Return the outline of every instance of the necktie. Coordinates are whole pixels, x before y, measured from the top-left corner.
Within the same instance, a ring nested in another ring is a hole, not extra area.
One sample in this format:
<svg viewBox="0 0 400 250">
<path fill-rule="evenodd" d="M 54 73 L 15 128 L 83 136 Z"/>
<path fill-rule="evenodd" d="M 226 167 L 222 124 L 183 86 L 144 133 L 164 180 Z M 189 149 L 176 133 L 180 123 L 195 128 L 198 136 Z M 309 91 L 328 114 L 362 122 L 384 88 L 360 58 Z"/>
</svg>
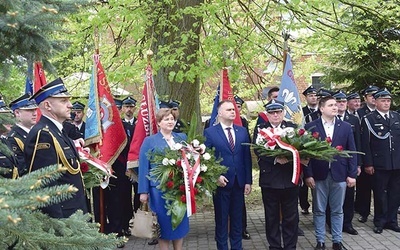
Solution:
<svg viewBox="0 0 400 250">
<path fill-rule="evenodd" d="M 233 152 L 234 150 L 234 142 L 233 137 L 231 131 L 231 127 L 227 127 L 226 129 L 228 133 L 228 138 L 230 147 Z"/>
<path fill-rule="evenodd" d="M 389 120 L 388 114 L 385 114 L 384 117 L 386 121 L 390 121 Z"/>
<path fill-rule="evenodd" d="M 342 115 L 338 115 L 338 117 L 341 121 L 342 119 Z"/>
<path fill-rule="evenodd" d="M 311 113 L 312 113 L 316 110 L 314 108 L 310 108 Z"/>
</svg>

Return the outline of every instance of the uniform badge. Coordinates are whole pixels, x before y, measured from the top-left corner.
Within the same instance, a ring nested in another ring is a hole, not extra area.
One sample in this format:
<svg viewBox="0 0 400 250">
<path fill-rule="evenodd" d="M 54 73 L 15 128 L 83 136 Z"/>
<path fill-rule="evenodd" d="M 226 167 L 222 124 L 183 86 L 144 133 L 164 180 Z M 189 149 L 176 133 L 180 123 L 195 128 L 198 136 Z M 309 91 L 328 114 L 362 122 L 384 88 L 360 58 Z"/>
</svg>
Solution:
<svg viewBox="0 0 400 250">
<path fill-rule="evenodd" d="M 382 126 L 379 128 L 382 130 L 385 128 Z"/>
<path fill-rule="evenodd" d="M 383 118 L 379 115 L 377 115 L 377 117 L 378 119 Z"/>
<path fill-rule="evenodd" d="M 378 132 L 378 135 L 381 136 L 383 134 L 380 132 Z"/>
<path fill-rule="evenodd" d="M 37 150 L 44 149 L 49 149 L 50 147 L 50 143 L 38 143 L 37 146 Z"/>
</svg>

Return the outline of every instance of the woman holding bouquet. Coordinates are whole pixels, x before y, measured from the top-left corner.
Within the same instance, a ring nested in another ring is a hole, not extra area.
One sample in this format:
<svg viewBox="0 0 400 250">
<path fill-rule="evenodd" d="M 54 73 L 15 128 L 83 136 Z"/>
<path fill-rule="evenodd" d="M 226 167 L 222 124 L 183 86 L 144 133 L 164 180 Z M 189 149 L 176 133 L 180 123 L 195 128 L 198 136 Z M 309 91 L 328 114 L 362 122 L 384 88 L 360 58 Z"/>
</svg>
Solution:
<svg viewBox="0 0 400 250">
<path fill-rule="evenodd" d="M 171 221 L 171 216 L 167 214 L 167 210 L 165 207 L 165 200 L 162 198 L 163 192 L 157 188 L 158 182 L 147 179 L 151 169 L 158 167 L 157 165 L 152 163 L 148 156 L 152 152 L 159 151 L 161 152 L 168 147 L 172 148 L 175 143 L 186 140 L 186 135 L 182 133 L 176 133 L 172 132 L 175 126 L 176 121 L 176 117 L 170 108 L 161 108 L 156 115 L 156 120 L 159 127 L 159 132 L 156 134 L 145 138 L 140 150 L 139 161 L 139 181 L 138 192 L 140 195 L 140 200 L 143 204 L 149 202 L 150 209 L 157 215 L 161 230 L 161 235 L 159 241 L 160 250 L 169 249 L 169 241 L 172 241 L 173 245 L 173 249 L 178 250 L 182 249 L 183 239 L 187 234 L 189 230 L 189 221 L 186 215 L 183 218 L 182 222 L 174 230 Z"/>
</svg>

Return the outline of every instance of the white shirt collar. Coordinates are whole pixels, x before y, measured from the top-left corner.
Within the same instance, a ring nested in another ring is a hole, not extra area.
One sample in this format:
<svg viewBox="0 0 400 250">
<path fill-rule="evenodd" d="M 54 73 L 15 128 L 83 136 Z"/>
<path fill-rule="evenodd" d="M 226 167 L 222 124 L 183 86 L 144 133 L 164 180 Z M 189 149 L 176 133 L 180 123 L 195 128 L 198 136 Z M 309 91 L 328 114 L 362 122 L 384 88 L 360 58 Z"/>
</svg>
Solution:
<svg viewBox="0 0 400 250">
<path fill-rule="evenodd" d="M 54 119 L 49 117 L 45 115 L 42 116 L 44 116 L 54 123 L 61 133 L 63 128 L 63 127 L 62 123 L 60 123 Z"/>
</svg>

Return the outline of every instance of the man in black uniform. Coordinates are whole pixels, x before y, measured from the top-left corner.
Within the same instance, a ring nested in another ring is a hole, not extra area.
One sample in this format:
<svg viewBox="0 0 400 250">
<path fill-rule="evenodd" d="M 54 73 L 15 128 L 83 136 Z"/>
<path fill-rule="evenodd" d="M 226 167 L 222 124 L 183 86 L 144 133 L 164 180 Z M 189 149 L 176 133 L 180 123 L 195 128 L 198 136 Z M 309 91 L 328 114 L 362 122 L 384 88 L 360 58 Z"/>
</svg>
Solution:
<svg viewBox="0 0 400 250">
<path fill-rule="evenodd" d="M 362 148 L 365 155 L 363 158 L 364 169 L 366 173 L 372 176 L 374 203 L 374 233 L 381 234 L 384 228 L 390 229 L 396 232 L 400 232 L 400 227 L 398 226 L 397 211 L 400 205 L 400 115 L 396 112 L 390 111 L 391 101 L 391 93 L 386 89 L 380 89 L 373 95 L 376 103 L 376 109 L 363 117 L 361 123 Z"/>
<path fill-rule="evenodd" d="M 291 182 L 293 167 L 292 168 L 293 161 L 289 162 L 286 158 L 261 156 L 259 151 L 255 150 L 258 160 L 258 164 L 260 168 L 260 173 L 259 184 L 261 188 L 265 214 L 266 234 L 270 249 L 295 249 L 298 237 L 298 224 L 299 220 L 298 209 L 298 200 L 299 186 Z M 269 128 L 267 127 L 278 128 L 296 127 L 294 123 L 283 121 L 284 113 L 284 104 L 276 100 L 271 100 L 265 107 L 267 112 L 268 122 L 257 125 L 254 130 L 253 144 L 260 141 L 258 129 Z M 282 214 L 282 223 L 280 223 L 280 218 Z"/>
<path fill-rule="evenodd" d="M 18 170 L 16 164 L 16 160 L 13 156 L 13 154 L 11 150 L 9 150 L 9 146 L 5 135 L 9 131 L 9 127 L 11 127 L 11 124 L 6 124 L 2 123 L 1 125 L 0 123 L 0 166 L 1 170 L 0 171 L 0 176 L 4 177 L 5 178 L 10 178 L 14 179 L 18 177 Z M 11 115 L 11 111 L 6 105 L 3 100 L 0 99 L 0 115 Z"/>
<path fill-rule="evenodd" d="M 319 109 L 317 109 L 317 110 L 311 113 L 310 113 L 303 118 L 305 118 L 305 122 L 308 123 L 317 119 L 321 117 L 321 113 Z M 317 92 L 317 98 L 318 100 L 322 98 L 323 97 L 330 96 L 334 93 L 332 91 L 322 88 L 320 88 Z"/>
<path fill-rule="evenodd" d="M 85 138 L 85 127 L 86 123 L 83 121 L 85 105 L 82 103 L 78 101 L 77 101 L 73 103 L 72 111 L 73 115 L 73 124 L 76 126 L 79 133 L 80 135 L 81 133 L 81 138 Z"/>
<path fill-rule="evenodd" d="M 180 114 L 179 115 L 180 102 L 176 100 L 170 100 L 169 105 L 171 109 L 172 107 L 173 112 L 176 113 L 177 121 L 173 130 L 173 132 L 179 133 L 186 132 L 188 124 L 186 124 L 179 118 Z"/>
<path fill-rule="evenodd" d="M 303 93 L 306 99 L 307 105 L 302 108 L 303 113 L 304 117 L 318 110 L 318 104 L 317 89 L 315 89 L 311 84 Z M 308 189 L 307 185 L 304 184 L 304 180 L 302 177 L 303 181 L 303 185 L 301 185 L 299 192 L 299 201 L 301 209 L 301 213 L 305 215 L 309 215 L 309 209 L 310 205 L 308 199 Z"/>
<path fill-rule="evenodd" d="M 17 122 L 12 128 L 10 132 L 8 133 L 7 138 L 10 148 L 13 152 L 15 157 L 18 168 L 18 172 L 19 176 L 26 174 L 28 170 L 25 161 L 24 152 L 24 147 L 25 141 L 30 130 L 32 126 L 36 124 L 37 114 L 37 106 L 35 101 L 30 99 L 31 96 L 28 94 L 24 94 L 24 95 L 11 102 L 9 106 L 13 112 Z"/>
<path fill-rule="evenodd" d="M 358 221 L 363 223 L 366 222 L 369 215 L 370 214 L 371 202 L 372 180 L 373 182 L 372 176 L 368 174 L 364 171 L 364 165 L 362 165 L 362 170 L 359 177 L 357 179 L 356 197 L 355 204 L 355 209 L 360 215 Z M 368 114 L 375 110 L 375 100 L 373 94 L 379 89 L 376 86 L 370 85 L 362 91 L 364 97 L 365 105 L 357 110 L 357 113 L 360 120 L 367 114 Z"/>
<path fill-rule="evenodd" d="M 49 206 L 42 209 L 43 212 L 54 218 L 66 218 L 70 216 L 78 210 L 82 210 L 85 214 L 87 211 L 85 192 L 79 162 L 79 156 L 74 143 L 63 131 L 62 123 L 69 118 L 72 106 L 70 99 L 70 95 L 64 85 L 62 80 L 59 78 L 41 87 L 32 97 L 39 106 L 42 115 L 38 123 L 33 126 L 26 139 L 24 151 L 25 155 L 25 161 L 28 167 L 29 172 L 37 170 L 50 165 L 59 164 L 67 169 L 62 176 L 51 185 L 68 184 L 73 185 L 77 190 L 73 197 L 60 203 Z"/>
<path fill-rule="evenodd" d="M 361 102 L 360 95 L 356 92 L 352 92 L 354 93 L 350 93 L 347 95 L 347 99 L 348 113 L 349 113 L 356 116 L 359 119 L 357 111 L 360 107 L 361 106 Z"/>
</svg>

